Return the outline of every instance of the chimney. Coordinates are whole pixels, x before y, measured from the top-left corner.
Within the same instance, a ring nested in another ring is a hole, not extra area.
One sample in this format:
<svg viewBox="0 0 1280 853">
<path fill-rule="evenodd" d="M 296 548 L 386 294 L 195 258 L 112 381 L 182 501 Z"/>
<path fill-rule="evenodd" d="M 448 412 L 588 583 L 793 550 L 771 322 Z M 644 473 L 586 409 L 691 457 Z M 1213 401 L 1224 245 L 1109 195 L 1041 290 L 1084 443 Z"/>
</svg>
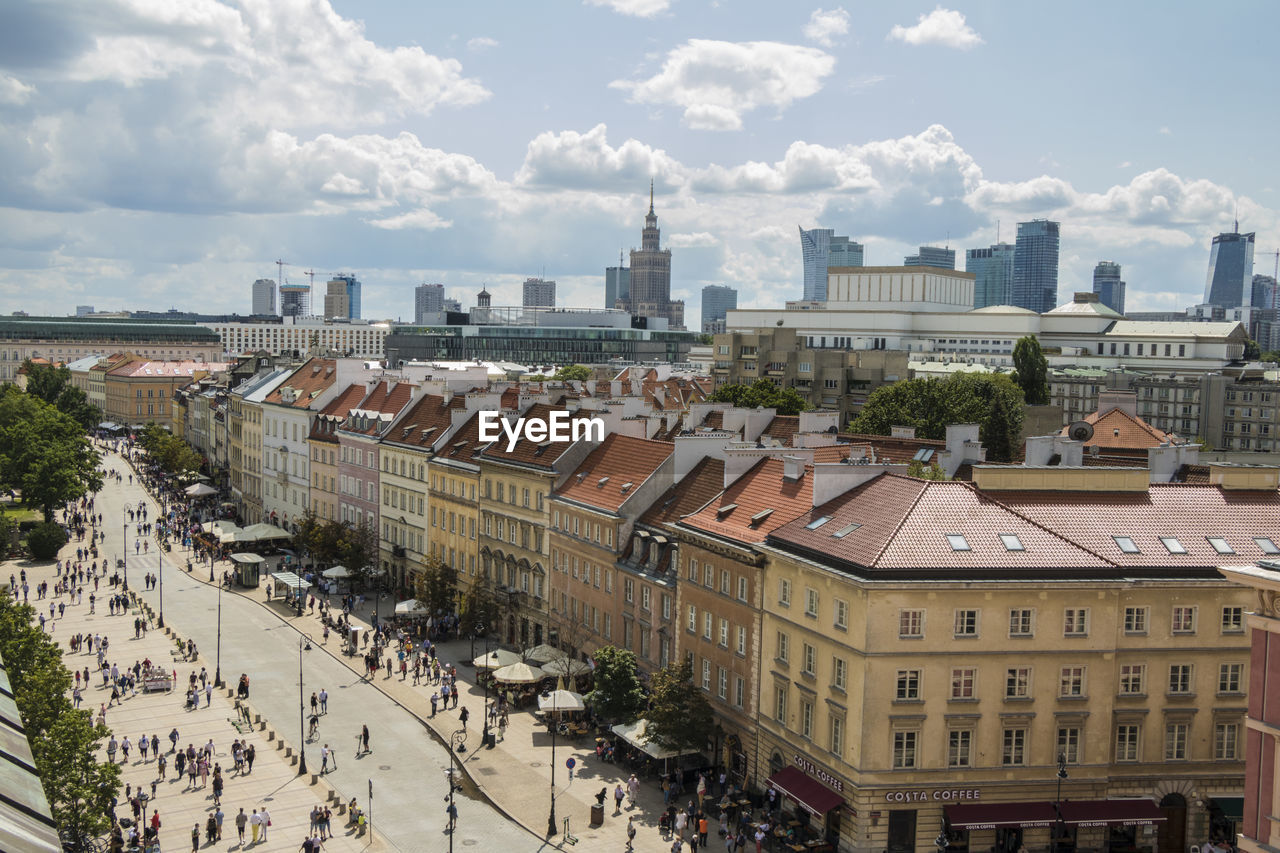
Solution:
<svg viewBox="0 0 1280 853">
<path fill-rule="evenodd" d="M 1074 292 L 1073 302 L 1078 304 L 1091 303 L 1099 303 L 1100 301 L 1099 294 L 1092 292 Z"/>
<path fill-rule="evenodd" d="M 946 427 L 945 449 L 939 455 L 938 464 L 950 479 L 964 463 L 985 463 L 986 450 L 979 441 L 979 424 L 951 424 Z"/>
<path fill-rule="evenodd" d="M 1132 417 L 1137 417 L 1137 391 L 1103 390 L 1099 392 L 1098 413 L 1104 413 L 1113 409 L 1119 409 Z"/>
<path fill-rule="evenodd" d="M 904 464 L 892 465 L 880 465 L 854 459 L 850 462 L 822 463 L 813 465 L 812 506 L 817 507 L 885 473 L 907 474 L 908 466 Z"/>
<path fill-rule="evenodd" d="M 805 467 L 805 462 L 802 457 L 791 455 L 781 457 L 784 464 L 784 480 L 788 482 L 795 482 L 801 479 L 804 473 Z"/>
<path fill-rule="evenodd" d="M 705 435 L 700 436 L 695 434 L 678 436 L 674 440 L 674 460 L 673 477 L 675 482 L 682 480 L 697 463 L 707 456 L 725 459 L 725 448 L 731 443 L 731 439 L 723 436 Z M 752 464 L 757 460 L 752 459 Z"/>
<path fill-rule="evenodd" d="M 1194 444 L 1172 444 L 1165 442 L 1159 446 L 1147 448 L 1150 483 L 1172 483 L 1183 465 L 1197 464 L 1200 445 Z"/>
<path fill-rule="evenodd" d="M 756 441 L 773 420 L 776 415 L 776 409 L 743 409 L 743 441 Z"/>
</svg>

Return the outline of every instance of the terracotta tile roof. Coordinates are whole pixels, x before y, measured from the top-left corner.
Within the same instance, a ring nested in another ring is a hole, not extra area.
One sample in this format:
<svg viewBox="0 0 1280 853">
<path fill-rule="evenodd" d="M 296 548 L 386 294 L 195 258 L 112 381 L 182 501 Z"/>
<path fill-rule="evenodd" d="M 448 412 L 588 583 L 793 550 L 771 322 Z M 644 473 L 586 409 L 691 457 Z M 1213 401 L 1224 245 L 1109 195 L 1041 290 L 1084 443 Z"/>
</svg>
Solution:
<svg viewBox="0 0 1280 853">
<path fill-rule="evenodd" d="M 723 429 L 723 413 L 719 410 L 714 410 L 709 412 L 700 427 L 707 429 Z"/>
<path fill-rule="evenodd" d="M 518 408 L 519 402 L 519 389 L 513 386 L 508 388 L 502 392 L 500 399 L 500 407 L 505 410 L 514 410 Z"/>
<path fill-rule="evenodd" d="M 1106 449 L 1143 449 L 1156 446 L 1168 441 L 1177 441 L 1178 437 L 1174 434 L 1162 431 L 1119 408 L 1113 408 L 1103 412 L 1095 412 L 1085 417 L 1084 421 L 1094 426 L 1094 435 L 1086 444 Z M 1065 436 L 1069 427 L 1063 427 L 1060 434 Z"/>
<path fill-rule="evenodd" d="M 481 451 L 489 443 L 479 441 L 479 412 L 467 419 L 450 438 L 447 444 L 437 449 L 436 458 L 467 462 L 472 462 L 477 459 Z"/>
<path fill-rule="evenodd" d="M 338 441 L 336 436 L 327 428 L 327 424 L 335 420 L 339 422 L 345 419 L 351 408 L 355 407 L 365 396 L 367 392 L 363 383 L 355 383 L 350 385 L 319 412 L 319 416 L 313 420 L 311 432 L 309 437 L 313 439 L 334 442 Z"/>
<path fill-rule="evenodd" d="M 660 526 L 678 521 L 684 516 L 689 515 L 701 509 L 723 489 L 724 461 L 708 456 L 699 461 L 684 477 L 665 492 L 640 519 L 642 524 Z"/>
<path fill-rule="evenodd" d="M 861 446 L 848 444 L 836 444 L 812 448 L 813 463 L 826 463 L 841 462 L 852 454 L 862 455 Z"/>
<path fill-rule="evenodd" d="M 337 360 L 320 358 L 311 358 L 292 373 L 284 383 L 267 395 L 264 402 L 304 409 L 308 408 L 316 396 L 331 387 L 336 381 Z M 283 393 L 285 386 L 294 389 L 298 394 L 292 403 L 285 403 Z"/>
<path fill-rule="evenodd" d="M 229 365 L 225 363 L 188 360 L 162 361 L 140 359 L 125 362 L 108 370 L 107 375 L 120 377 L 160 379 L 178 377 L 190 377 L 196 372 L 215 372 L 226 369 Z"/>
<path fill-rule="evenodd" d="M 874 449 L 877 462 L 898 463 L 909 463 L 922 448 L 930 448 L 936 451 L 945 449 L 945 441 L 918 438 L 910 439 L 868 434 L 843 433 L 838 435 L 837 440 L 869 445 Z"/>
<path fill-rule="evenodd" d="M 674 451 L 673 444 L 626 436 L 614 433 L 607 436 L 601 444 L 591 452 L 562 486 L 555 493 L 557 497 L 574 501 L 580 504 L 614 512 L 644 484 Z"/>
<path fill-rule="evenodd" d="M 562 454 L 572 445 L 573 441 L 555 441 L 533 442 L 527 439 L 522 434 L 513 450 L 508 452 L 506 439 L 494 442 L 483 451 L 484 458 L 495 461 L 511 462 L 546 469 L 550 469 Z M 520 417 L 549 420 L 552 411 L 565 411 L 564 407 L 555 407 L 542 403 L 538 403 L 529 407 Z M 571 415 L 571 421 L 587 419 L 593 416 L 588 413 L 580 412 Z"/>
<path fill-rule="evenodd" d="M 786 446 L 792 446 L 793 437 L 799 430 L 799 416 L 789 416 L 777 415 L 773 419 L 763 432 L 762 436 L 771 438 Z"/>
<path fill-rule="evenodd" d="M 784 464 L 780 459 L 765 457 L 701 510 L 679 523 L 689 527 L 743 543 L 763 543 L 769 533 L 811 509 L 812 498 L 812 476 L 810 466 L 805 466 L 805 474 L 796 481 L 786 481 L 783 476 Z"/>
<path fill-rule="evenodd" d="M 427 394 L 423 396 L 395 420 L 383 438 L 386 442 L 423 448 L 431 448 L 452 425 L 452 412 L 465 409 L 465 398 L 454 395 L 447 405 L 442 395 Z"/>
<path fill-rule="evenodd" d="M 350 407 L 350 411 L 357 411 L 377 416 L 391 415 L 392 419 L 401 412 L 410 401 L 414 390 L 417 386 L 411 383 L 384 379 L 378 382 L 372 390 L 357 405 Z M 392 420 L 374 416 L 364 427 L 358 427 L 349 415 L 340 428 L 345 433 L 373 436 L 381 434 Z"/>
</svg>

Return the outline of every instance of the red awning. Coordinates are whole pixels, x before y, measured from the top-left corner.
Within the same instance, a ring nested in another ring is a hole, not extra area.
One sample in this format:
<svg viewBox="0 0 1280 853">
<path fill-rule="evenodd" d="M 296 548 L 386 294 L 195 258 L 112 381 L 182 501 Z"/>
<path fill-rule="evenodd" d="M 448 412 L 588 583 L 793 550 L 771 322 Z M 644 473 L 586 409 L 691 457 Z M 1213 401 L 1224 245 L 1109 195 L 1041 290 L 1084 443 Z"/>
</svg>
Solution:
<svg viewBox="0 0 1280 853">
<path fill-rule="evenodd" d="M 1149 799 L 1112 799 L 1100 800 L 1063 801 L 1060 806 L 1063 821 L 1067 824 L 1079 826 L 1105 826 L 1109 825 L 1138 826 L 1152 825 L 1165 820 L 1164 815 L 1156 804 Z"/>
<path fill-rule="evenodd" d="M 1052 826 L 1056 820 L 1056 813 L 1052 804 L 1047 802 L 1008 802 L 1004 803 L 964 804 L 945 805 L 944 812 L 948 826 L 953 830 L 976 830 L 1012 827 L 1032 828 Z"/>
<path fill-rule="evenodd" d="M 768 783 L 784 795 L 789 797 L 806 810 L 816 815 L 822 816 L 846 802 L 843 797 L 815 779 L 806 775 L 796 767 L 788 766 L 768 778 Z"/>
</svg>

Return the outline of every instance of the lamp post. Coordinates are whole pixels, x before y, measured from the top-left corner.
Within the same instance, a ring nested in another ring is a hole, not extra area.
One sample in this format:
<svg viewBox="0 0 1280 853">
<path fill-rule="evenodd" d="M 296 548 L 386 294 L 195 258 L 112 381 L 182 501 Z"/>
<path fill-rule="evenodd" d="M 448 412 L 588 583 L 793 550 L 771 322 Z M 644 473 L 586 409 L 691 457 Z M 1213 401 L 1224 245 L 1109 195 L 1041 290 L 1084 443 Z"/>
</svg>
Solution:
<svg viewBox="0 0 1280 853">
<path fill-rule="evenodd" d="M 482 735 L 482 743 L 489 748 L 493 748 L 490 742 L 489 707 L 489 681 L 491 676 L 485 678 L 484 683 L 484 715 Z M 485 625 L 473 625 L 472 633 L 474 643 L 474 635 L 476 631 L 485 631 Z M 487 657 L 489 650 L 489 639 L 486 632 L 485 639 L 485 646 L 486 664 L 488 664 Z"/>
<path fill-rule="evenodd" d="M 127 580 L 127 533 L 129 524 L 126 515 L 122 515 L 122 539 L 123 545 L 122 550 L 123 588 L 126 593 L 128 589 Z M 127 513 L 127 508 L 123 511 Z"/>
<path fill-rule="evenodd" d="M 1061 788 L 1063 780 L 1068 778 L 1068 773 L 1066 767 L 1067 763 L 1065 753 L 1059 753 L 1057 757 L 1057 791 L 1055 803 L 1056 823 L 1056 828 L 1053 846 L 1054 853 L 1060 849 L 1064 828 L 1061 813 Z"/>
<path fill-rule="evenodd" d="M 302 651 L 311 649 L 310 636 L 304 633 L 299 638 L 299 709 L 300 731 L 300 752 L 299 775 L 305 775 L 307 771 L 305 752 L 305 742 L 303 686 Z"/>
<path fill-rule="evenodd" d="M 557 834 L 555 807 L 554 778 L 555 772 L 555 760 L 556 740 L 558 725 L 558 719 L 556 719 L 556 695 L 553 691 L 551 732 L 552 736 L 552 751 L 550 777 L 550 805 L 547 835 L 551 837 Z"/>
<path fill-rule="evenodd" d="M 221 688 L 223 685 L 220 675 L 220 651 L 221 629 L 221 593 L 224 585 L 219 581 L 218 586 L 217 625 L 216 657 L 215 678 L 214 683 L 215 687 Z"/>
<path fill-rule="evenodd" d="M 457 730 L 452 733 L 450 742 L 451 766 L 446 772 L 449 780 L 449 808 L 448 812 L 451 824 L 454 820 L 454 793 L 459 788 L 458 781 L 461 775 L 459 770 L 455 770 L 456 758 L 458 752 L 465 747 L 466 732 L 462 730 Z M 455 826 L 451 826 L 448 832 L 449 836 L 449 852 L 453 852 L 453 839 Z"/>
</svg>

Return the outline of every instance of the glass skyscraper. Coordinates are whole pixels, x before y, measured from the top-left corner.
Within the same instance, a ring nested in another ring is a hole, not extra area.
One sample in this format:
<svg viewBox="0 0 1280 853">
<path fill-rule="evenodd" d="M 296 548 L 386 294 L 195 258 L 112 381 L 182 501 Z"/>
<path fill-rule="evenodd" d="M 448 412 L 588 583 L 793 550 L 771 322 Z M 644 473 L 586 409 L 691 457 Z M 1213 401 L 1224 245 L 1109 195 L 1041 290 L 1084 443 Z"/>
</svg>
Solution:
<svg viewBox="0 0 1280 853">
<path fill-rule="evenodd" d="M 930 246 L 920 246 L 917 254 L 904 257 L 904 266 L 926 266 L 944 269 L 955 269 L 955 250 Z"/>
<path fill-rule="evenodd" d="M 825 301 L 827 297 L 828 266 L 863 266 L 863 245 L 853 241 L 844 236 L 836 236 L 833 229 L 799 229 L 802 251 L 804 276 L 803 289 L 803 299 L 809 301 Z"/>
<path fill-rule="evenodd" d="M 842 236 L 833 236 L 830 241 L 828 267 L 864 267 L 864 245 Z"/>
<path fill-rule="evenodd" d="M 1237 227 L 1236 232 L 1219 234 L 1213 238 L 1205 291 L 1204 303 L 1229 308 L 1250 305 L 1253 270 L 1255 233 L 1240 234 Z"/>
<path fill-rule="evenodd" d="M 1126 284 L 1121 278 L 1121 266 L 1117 263 L 1106 261 L 1099 261 L 1094 269 L 1092 291 L 1098 295 L 1100 303 L 1105 305 L 1120 314 L 1124 314 Z"/>
<path fill-rule="evenodd" d="M 701 316 L 703 332 L 710 332 L 717 322 L 722 323 L 726 319 L 727 311 L 736 309 L 738 293 L 736 289 L 723 285 L 707 285 L 702 290 Z"/>
<path fill-rule="evenodd" d="M 987 248 L 965 250 L 965 271 L 975 274 L 974 307 L 981 308 L 996 305 L 1012 305 L 1012 297 L 1015 246 L 1007 243 L 998 243 Z"/>
<path fill-rule="evenodd" d="M 1038 219 L 1028 222 L 1018 223 L 1015 248 L 1012 304 L 1040 313 L 1045 313 L 1055 308 L 1057 300 L 1060 235 L 1060 222 Z"/>
</svg>

